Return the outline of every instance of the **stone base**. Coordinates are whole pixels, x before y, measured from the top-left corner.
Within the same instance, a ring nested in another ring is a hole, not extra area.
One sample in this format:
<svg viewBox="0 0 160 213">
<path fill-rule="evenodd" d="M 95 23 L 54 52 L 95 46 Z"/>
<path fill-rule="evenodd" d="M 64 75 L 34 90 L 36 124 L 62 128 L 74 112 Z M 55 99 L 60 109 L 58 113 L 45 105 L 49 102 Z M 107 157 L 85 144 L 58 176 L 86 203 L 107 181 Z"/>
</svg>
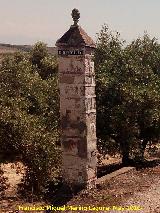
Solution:
<svg viewBox="0 0 160 213">
<path fill-rule="evenodd" d="M 89 190 L 95 188 L 96 188 L 96 186 L 97 178 L 93 178 L 89 180 L 85 183 L 77 184 L 72 183 L 68 183 L 64 182 L 64 186 L 72 193 L 75 194 L 84 189 L 88 189 Z"/>
</svg>

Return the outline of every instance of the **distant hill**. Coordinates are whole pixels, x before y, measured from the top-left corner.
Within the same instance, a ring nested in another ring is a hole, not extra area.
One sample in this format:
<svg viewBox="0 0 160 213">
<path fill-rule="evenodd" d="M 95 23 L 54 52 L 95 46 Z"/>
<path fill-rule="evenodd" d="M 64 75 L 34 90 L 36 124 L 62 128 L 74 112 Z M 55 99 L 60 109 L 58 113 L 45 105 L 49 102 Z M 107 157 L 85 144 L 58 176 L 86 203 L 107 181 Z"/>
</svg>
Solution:
<svg viewBox="0 0 160 213">
<path fill-rule="evenodd" d="M 6 44 L 0 43 L 0 55 L 9 54 L 19 51 L 22 51 L 27 52 L 31 50 L 32 49 L 32 45 L 16 45 Z M 56 47 L 47 47 L 50 54 L 57 55 L 57 51 Z"/>
</svg>

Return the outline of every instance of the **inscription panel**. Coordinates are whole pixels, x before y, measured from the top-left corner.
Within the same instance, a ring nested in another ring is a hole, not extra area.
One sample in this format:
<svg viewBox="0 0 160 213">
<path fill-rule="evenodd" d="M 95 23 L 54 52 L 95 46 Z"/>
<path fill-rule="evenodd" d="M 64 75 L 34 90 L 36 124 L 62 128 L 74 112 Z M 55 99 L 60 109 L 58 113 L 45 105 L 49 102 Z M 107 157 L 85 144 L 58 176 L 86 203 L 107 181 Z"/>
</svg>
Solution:
<svg viewBox="0 0 160 213">
<path fill-rule="evenodd" d="M 85 51 L 76 49 L 72 50 L 69 50 L 65 49 L 63 50 L 58 50 L 58 55 L 61 56 L 66 56 L 73 55 L 71 56 L 76 55 L 82 55 L 85 53 L 83 52 Z"/>
</svg>

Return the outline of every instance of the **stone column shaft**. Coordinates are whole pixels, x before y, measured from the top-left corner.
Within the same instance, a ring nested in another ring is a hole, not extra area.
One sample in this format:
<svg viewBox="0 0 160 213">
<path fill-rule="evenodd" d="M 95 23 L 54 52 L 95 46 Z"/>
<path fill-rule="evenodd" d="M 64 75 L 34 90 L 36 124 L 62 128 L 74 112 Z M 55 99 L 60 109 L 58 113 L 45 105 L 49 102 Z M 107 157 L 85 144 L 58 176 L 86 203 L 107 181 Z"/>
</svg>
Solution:
<svg viewBox="0 0 160 213">
<path fill-rule="evenodd" d="M 59 79 L 60 101 L 61 138 L 61 140 L 63 155 L 63 178 L 66 183 L 75 187 L 94 187 L 96 178 L 96 165 L 97 161 L 96 154 L 97 150 L 96 143 L 96 107 L 95 84 L 95 78 L 93 56 L 95 45 L 91 38 L 86 34 L 82 28 L 77 25 L 77 21 L 75 21 L 76 26 L 72 26 L 57 42 L 58 49 Z"/>
</svg>

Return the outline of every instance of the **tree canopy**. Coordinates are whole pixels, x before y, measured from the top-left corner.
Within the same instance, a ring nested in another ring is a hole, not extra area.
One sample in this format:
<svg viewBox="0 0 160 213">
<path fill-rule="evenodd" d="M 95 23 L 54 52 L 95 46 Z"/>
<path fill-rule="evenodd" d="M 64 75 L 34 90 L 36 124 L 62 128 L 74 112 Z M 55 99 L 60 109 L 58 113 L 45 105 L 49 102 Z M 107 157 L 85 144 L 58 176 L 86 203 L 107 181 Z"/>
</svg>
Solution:
<svg viewBox="0 0 160 213">
<path fill-rule="evenodd" d="M 98 36 L 94 59 L 95 63 L 96 81 L 97 109 L 97 125 L 98 148 L 104 152 L 111 154 L 117 151 L 122 153 L 124 163 L 129 162 L 129 159 L 137 157 L 143 160 L 145 147 L 149 142 L 156 143 L 159 141 L 160 133 L 160 46 L 155 38 L 151 38 L 146 34 L 141 38 L 135 40 L 128 44 L 120 38 L 120 34 L 111 32 L 108 27 L 104 25 Z M 38 191 L 45 186 L 50 179 L 55 180 L 60 176 L 61 154 L 59 147 L 59 96 L 57 82 L 57 62 L 56 57 L 49 54 L 45 44 L 38 42 L 29 53 L 15 53 L 4 58 L 0 65 L 0 146 L 1 152 L 10 153 L 22 156 L 22 160 L 28 168 L 28 174 L 26 177 L 26 182 L 31 183 Z"/>
<path fill-rule="evenodd" d="M 117 33 L 115 34 L 109 31 L 108 27 L 105 24 L 98 36 L 97 45 L 97 49 L 95 55 L 95 60 L 97 80 L 97 134 L 100 146 L 104 149 L 112 151 L 114 148 L 122 150 L 123 160 L 127 161 L 131 152 L 137 150 L 139 151 L 138 155 L 142 157 L 147 143 L 154 140 L 158 141 L 160 133 L 160 85 L 159 72 L 160 50 L 160 46 L 155 38 L 151 39 L 146 33 L 142 38 L 135 39 L 131 44 L 126 45 L 124 41 L 120 39 L 120 35 Z"/>
<path fill-rule="evenodd" d="M 0 108 L 0 145 L 1 151 L 19 154 L 22 156 L 22 160 L 25 165 L 28 166 L 29 174 L 32 179 L 30 182 L 36 182 L 37 185 L 44 185 L 48 177 L 52 175 L 54 170 L 54 174 L 56 177 L 56 172 L 58 168 L 58 164 L 60 157 L 60 153 L 57 148 L 56 144 L 59 143 L 59 132 L 58 128 L 59 122 L 58 96 L 57 79 L 57 66 L 56 57 L 49 55 L 46 49 L 46 45 L 42 43 L 37 43 L 29 53 L 16 53 L 11 56 L 3 58 L 0 68 Z"/>
</svg>

